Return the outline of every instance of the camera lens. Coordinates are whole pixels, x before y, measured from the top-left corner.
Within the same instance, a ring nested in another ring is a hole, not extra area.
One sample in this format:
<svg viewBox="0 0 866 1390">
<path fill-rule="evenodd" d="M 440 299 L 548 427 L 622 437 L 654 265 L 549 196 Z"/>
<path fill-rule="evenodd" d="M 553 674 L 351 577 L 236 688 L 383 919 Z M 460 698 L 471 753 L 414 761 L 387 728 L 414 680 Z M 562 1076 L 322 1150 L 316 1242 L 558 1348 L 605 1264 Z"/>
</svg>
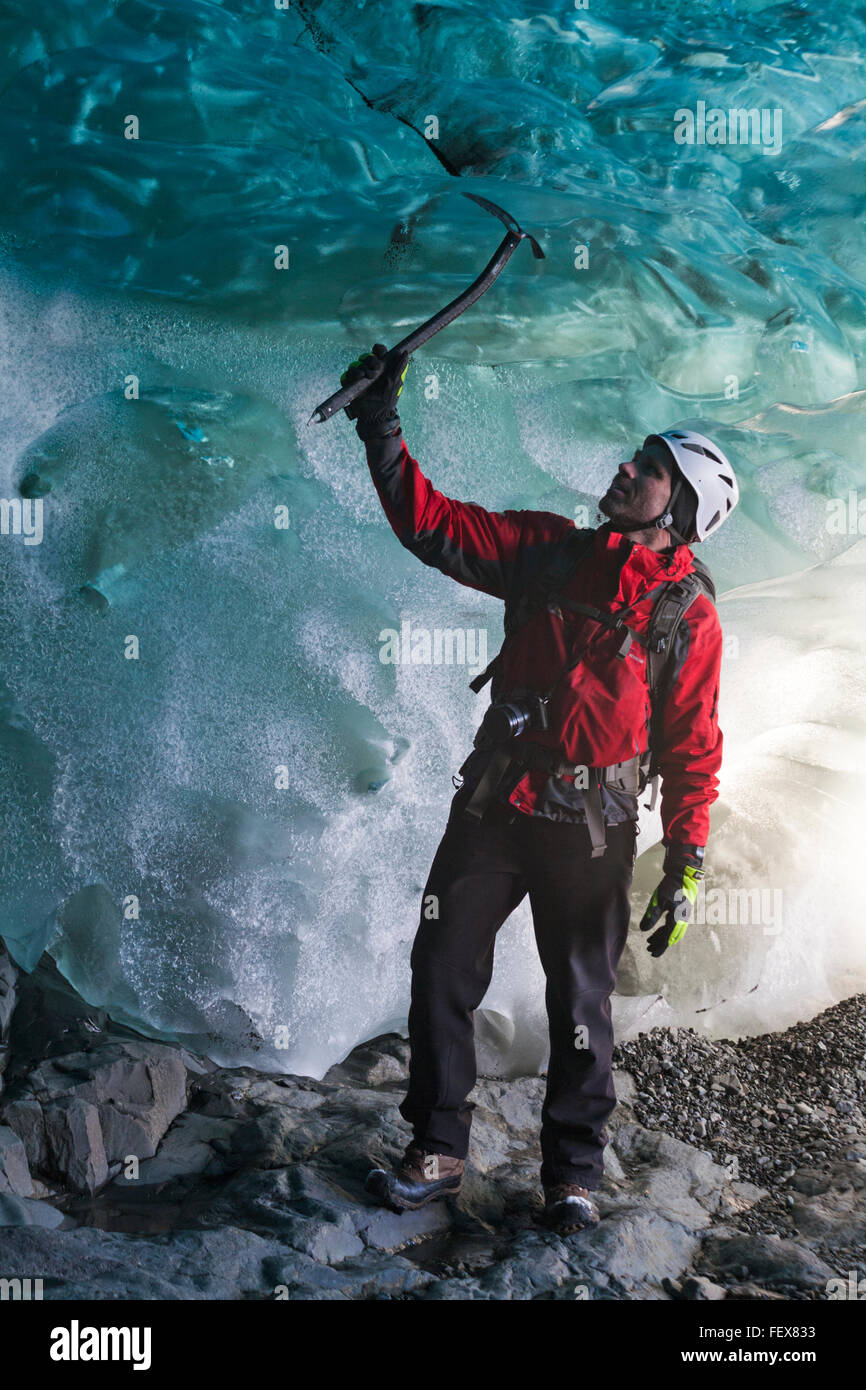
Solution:
<svg viewBox="0 0 866 1390">
<path fill-rule="evenodd" d="M 530 713 L 525 707 L 519 704 L 504 703 L 492 707 L 485 721 L 489 735 L 495 742 L 505 741 L 516 736 L 524 731 L 529 721 Z"/>
</svg>

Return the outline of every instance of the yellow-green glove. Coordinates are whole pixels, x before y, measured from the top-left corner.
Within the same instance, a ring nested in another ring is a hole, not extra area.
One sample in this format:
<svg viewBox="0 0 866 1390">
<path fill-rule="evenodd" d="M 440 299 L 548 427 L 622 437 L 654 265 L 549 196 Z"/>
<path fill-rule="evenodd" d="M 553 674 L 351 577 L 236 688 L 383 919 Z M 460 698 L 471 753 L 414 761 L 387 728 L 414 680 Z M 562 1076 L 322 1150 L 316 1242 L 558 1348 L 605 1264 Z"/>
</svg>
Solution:
<svg viewBox="0 0 866 1390">
<path fill-rule="evenodd" d="M 640 924 L 640 931 L 651 931 L 663 916 L 665 921 L 648 940 L 647 949 L 652 956 L 660 957 L 668 947 L 681 940 L 685 934 L 697 900 L 700 882 L 704 875 L 702 864 L 703 849 L 689 847 L 688 850 L 668 850 L 665 859 L 663 879 L 652 895 Z"/>
<path fill-rule="evenodd" d="M 349 385 L 362 376 L 370 378 L 372 383 L 369 389 L 345 407 L 346 416 L 357 421 L 356 432 L 362 440 L 380 438 L 394 433 L 400 424 L 396 403 L 402 391 L 408 366 L 408 354 L 404 353 L 383 367 L 382 361 L 389 351 L 383 344 L 375 344 L 371 352 L 352 362 L 341 377 L 341 385 Z"/>
</svg>

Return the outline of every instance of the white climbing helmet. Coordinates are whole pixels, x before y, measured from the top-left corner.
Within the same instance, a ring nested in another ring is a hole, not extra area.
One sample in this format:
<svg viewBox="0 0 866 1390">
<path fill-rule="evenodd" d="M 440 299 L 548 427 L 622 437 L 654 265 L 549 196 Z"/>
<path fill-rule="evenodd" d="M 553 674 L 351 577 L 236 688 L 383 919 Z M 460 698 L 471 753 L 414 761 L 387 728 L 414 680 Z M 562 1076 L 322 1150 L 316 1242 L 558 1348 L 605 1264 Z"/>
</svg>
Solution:
<svg viewBox="0 0 866 1390">
<path fill-rule="evenodd" d="M 698 498 L 695 522 L 696 540 L 703 541 L 721 526 L 739 502 L 739 490 L 732 466 L 720 448 L 704 435 L 687 429 L 673 429 L 656 436 L 664 441 L 674 458 L 681 474 L 691 486 Z"/>
</svg>

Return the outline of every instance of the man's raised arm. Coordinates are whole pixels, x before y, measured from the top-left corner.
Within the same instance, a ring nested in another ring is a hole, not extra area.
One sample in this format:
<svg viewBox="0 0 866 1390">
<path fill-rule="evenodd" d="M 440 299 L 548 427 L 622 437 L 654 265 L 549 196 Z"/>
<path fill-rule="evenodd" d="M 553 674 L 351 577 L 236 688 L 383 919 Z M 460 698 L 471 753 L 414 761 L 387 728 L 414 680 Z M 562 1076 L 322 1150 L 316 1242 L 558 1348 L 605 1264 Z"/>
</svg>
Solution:
<svg viewBox="0 0 866 1390">
<path fill-rule="evenodd" d="M 535 514 L 521 511 L 491 512 L 481 506 L 448 498 L 434 488 L 409 452 L 402 435 L 397 405 L 407 365 L 402 361 L 376 378 L 372 386 L 346 410 L 357 421 L 356 431 L 366 447 L 369 469 L 388 521 L 402 545 L 427 564 L 467 586 L 504 599 L 522 541 L 525 524 Z M 364 363 L 375 365 L 374 356 L 383 356 L 386 350 L 377 344 L 371 355 L 354 364 L 342 377 L 344 384 L 364 373 Z"/>
</svg>

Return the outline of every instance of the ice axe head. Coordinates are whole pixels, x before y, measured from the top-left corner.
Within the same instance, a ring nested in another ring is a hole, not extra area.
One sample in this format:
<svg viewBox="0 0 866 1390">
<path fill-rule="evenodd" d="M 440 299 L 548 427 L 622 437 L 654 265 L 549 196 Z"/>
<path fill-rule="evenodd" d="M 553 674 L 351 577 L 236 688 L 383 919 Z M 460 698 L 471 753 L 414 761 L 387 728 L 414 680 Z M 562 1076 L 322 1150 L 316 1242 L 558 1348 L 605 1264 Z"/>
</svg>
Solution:
<svg viewBox="0 0 866 1390">
<path fill-rule="evenodd" d="M 419 347 L 453 321 L 488 290 L 523 239 L 529 240 L 535 259 L 544 259 L 544 253 L 535 238 L 521 228 L 510 214 L 496 204 L 478 194 L 464 193 L 467 197 L 501 221 L 507 229 L 505 236 L 480 275 L 456 298 L 399 341 L 381 361 L 383 369 L 388 359 L 392 361 L 404 354 L 410 355 Z M 338 411 L 344 409 L 358 396 L 367 391 L 377 373 L 360 378 L 341 388 L 315 409 L 308 423 L 321 423 L 330 418 Z"/>
<path fill-rule="evenodd" d="M 482 196 L 472 193 L 464 192 L 463 196 L 475 202 L 502 222 L 510 232 L 520 239 L 527 239 L 530 243 L 535 259 L 544 259 L 544 253 L 537 241 L 531 234 L 523 230 L 512 216 L 500 206 Z"/>
</svg>

